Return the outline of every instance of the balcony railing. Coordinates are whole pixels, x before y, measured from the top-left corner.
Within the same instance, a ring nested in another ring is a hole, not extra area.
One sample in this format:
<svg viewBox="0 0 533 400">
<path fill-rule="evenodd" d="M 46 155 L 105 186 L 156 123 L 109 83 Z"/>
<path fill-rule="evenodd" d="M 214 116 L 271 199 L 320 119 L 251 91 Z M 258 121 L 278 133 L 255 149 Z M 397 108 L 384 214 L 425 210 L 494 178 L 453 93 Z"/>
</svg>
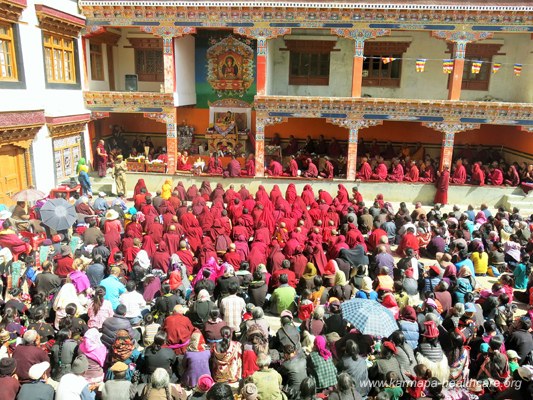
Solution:
<svg viewBox="0 0 533 400">
<path fill-rule="evenodd" d="M 174 107 L 173 93 L 139 92 L 134 92 L 88 91 L 83 93 L 85 105 L 87 109 L 94 111 L 134 112 L 160 112 L 164 108 Z"/>
</svg>

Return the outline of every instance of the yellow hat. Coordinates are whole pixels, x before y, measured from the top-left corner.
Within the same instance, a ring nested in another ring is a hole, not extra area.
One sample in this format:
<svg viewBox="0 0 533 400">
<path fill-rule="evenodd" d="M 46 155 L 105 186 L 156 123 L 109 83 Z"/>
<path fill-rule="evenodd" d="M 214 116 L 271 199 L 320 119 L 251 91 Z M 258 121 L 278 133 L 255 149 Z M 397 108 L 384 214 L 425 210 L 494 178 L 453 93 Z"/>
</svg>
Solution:
<svg viewBox="0 0 533 400">
<path fill-rule="evenodd" d="M 115 362 L 110 368 L 111 371 L 116 372 L 123 372 L 127 371 L 128 367 L 125 363 L 118 361 L 120 362 Z"/>
</svg>

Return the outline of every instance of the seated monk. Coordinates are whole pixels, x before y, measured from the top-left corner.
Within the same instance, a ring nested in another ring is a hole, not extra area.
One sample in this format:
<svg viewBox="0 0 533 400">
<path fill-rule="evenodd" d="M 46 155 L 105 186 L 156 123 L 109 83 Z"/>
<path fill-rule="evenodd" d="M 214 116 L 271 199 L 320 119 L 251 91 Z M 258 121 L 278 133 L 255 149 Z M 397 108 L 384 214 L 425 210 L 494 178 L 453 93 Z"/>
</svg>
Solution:
<svg viewBox="0 0 533 400">
<path fill-rule="evenodd" d="M 404 170 L 402 165 L 401 164 L 399 159 L 394 159 L 393 164 L 392 173 L 387 176 L 387 180 L 390 181 L 400 182 L 403 180 L 404 176 Z"/>
<path fill-rule="evenodd" d="M 302 176 L 310 178 L 317 178 L 318 176 L 318 170 L 316 166 L 312 161 L 311 158 L 308 158 L 306 162 L 307 168 L 307 169 L 302 175 Z"/>
<path fill-rule="evenodd" d="M 0 232 L 0 245 L 3 249 L 4 247 L 9 249 L 13 255 L 14 259 L 17 260 L 19 255 L 23 253 L 29 254 L 31 250 L 31 246 L 20 238 L 11 227 L 11 223 L 7 220 L 5 220 L 2 225 L 2 229 Z"/>
<path fill-rule="evenodd" d="M 372 169 L 369 163 L 368 162 L 368 158 L 366 157 L 362 157 L 362 162 L 358 172 L 356 176 L 357 179 L 360 179 L 365 181 L 370 179 L 372 175 Z"/>
<path fill-rule="evenodd" d="M 485 184 L 485 174 L 481 167 L 480 167 L 479 163 L 474 163 L 473 166 L 471 180 L 471 184 L 474 185 L 484 186 Z"/>
<path fill-rule="evenodd" d="M 419 170 L 420 172 L 419 182 L 431 183 L 434 182 L 435 178 L 435 170 L 433 166 L 430 161 L 425 162 L 427 163 L 421 163 Z"/>
<path fill-rule="evenodd" d="M 252 153 L 248 156 L 245 167 L 246 168 L 244 174 L 247 176 L 255 176 L 256 173 L 255 168 L 255 157 L 253 153 Z"/>
<path fill-rule="evenodd" d="M 520 183 L 520 177 L 514 165 L 510 165 L 506 174 L 504 183 L 507 185 L 514 186 L 518 186 Z"/>
<path fill-rule="evenodd" d="M 454 172 L 451 178 L 451 182 L 457 184 L 464 184 L 466 181 L 467 175 L 466 170 L 461 159 L 458 159 L 456 163 Z"/>
<path fill-rule="evenodd" d="M 418 182 L 419 180 L 419 170 L 414 160 L 410 161 L 410 166 L 408 174 L 404 177 L 404 181 L 413 182 Z"/>
<path fill-rule="evenodd" d="M 282 175 L 286 176 L 297 177 L 298 175 L 298 164 L 296 160 L 294 155 L 291 155 L 289 163 L 285 173 Z"/>
<path fill-rule="evenodd" d="M 209 161 L 207 168 L 207 173 L 214 174 L 222 174 L 223 172 L 222 164 L 218 157 L 217 153 L 215 151 L 210 158 Z"/>
<path fill-rule="evenodd" d="M 269 168 L 265 171 L 267 175 L 272 176 L 281 176 L 283 173 L 283 168 L 281 164 L 277 161 L 273 159 L 272 159 L 269 164 Z"/>
<path fill-rule="evenodd" d="M 226 171 L 224 171 L 224 177 L 237 177 L 241 176 L 241 165 L 239 161 L 237 160 L 235 155 L 233 153 L 232 158 L 227 167 Z"/>
<path fill-rule="evenodd" d="M 387 167 L 383 160 L 383 157 L 379 156 L 381 157 L 378 157 L 378 164 L 374 171 L 374 172 L 371 177 L 372 180 L 378 180 L 383 181 L 387 178 L 387 174 L 388 172 Z"/>
<path fill-rule="evenodd" d="M 333 164 L 329 161 L 329 157 L 327 156 L 324 157 L 325 162 L 323 171 L 320 174 L 320 176 L 326 179 L 333 179 L 334 175 L 334 168 Z"/>
<path fill-rule="evenodd" d="M 177 170 L 182 171 L 189 171 L 192 169 L 192 165 L 188 162 L 189 158 L 187 150 L 182 153 L 184 154 L 182 154 L 178 152 L 176 157 L 176 161 L 177 167 L 176 165 Z"/>
<path fill-rule="evenodd" d="M 500 168 L 494 165 L 494 164 L 489 167 L 489 174 L 488 178 L 490 182 L 492 185 L 496 185 L 498 186 L 503 184 L 503 174 Z"/>
</svg>

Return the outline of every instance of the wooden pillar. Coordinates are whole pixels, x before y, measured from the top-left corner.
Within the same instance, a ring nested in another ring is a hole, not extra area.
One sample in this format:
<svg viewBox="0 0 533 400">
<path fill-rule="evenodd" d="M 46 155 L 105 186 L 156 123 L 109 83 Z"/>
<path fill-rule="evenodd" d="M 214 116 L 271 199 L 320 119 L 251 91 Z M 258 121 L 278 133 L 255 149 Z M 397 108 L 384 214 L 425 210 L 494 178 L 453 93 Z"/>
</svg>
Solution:
<svg viewBox="0 0 533 400">
<path fill-rule="evenodd" d="M 351 96 L 357 98 L 361 97 L 362 91 L 362 79 L 363 63 L 364 57 L 362 56 L 354 55 L 353 61 L 352 84 Z"/>
<path fill-rule="evenodd" d="M 177 131 L 175 110 L 176 109 L 172 108 L 165 111 L 166 133 L 166 142 L 168 162 L 167 167 L 167 174 L 174 174 L 176 171 L 176 156 L 178 147 L 177 136 Z"/>
<path fill-rule="evenodd" d="M 444 132 L 443 137 L 440 156 L 440 161 L 439 170 L 442 171 L 445 166 L 448 166 L 451 171 L 453 156 L 453 152 L 455 132 Z"/>
<path fill-rule="evenodd" d="M 257 73 L 256 83 L 257 95 L 266 95 L 267 71 L 267 38 L 263 37 L 257 37 L 257 66 L 256 75 Z"/>
<path fill-rule="evenodd" d="M 255 161 L 256 177 L 264 177 L 265 172 L 264 141 L 264 135 L 265 125 L 256 120 L 256 124 L 255 147 Z"/>
<path fill-rule="evenodd" d="M 162 35 L 163 43 L 163 50 L 164 72 L 164 93 L 173 93 L 175 90 L 175 71 L 174 48 L 174 36 Z"/>
<path fill-rule="evenodd" d="M 358 128 L 349 128 L 349 137 L 347 159 L 347 175 L 346 179 L 353 182 L 356 178 L 357 161 L 358 139 Z"/>
<path fill-rule="evenodd" d="M 455 58 L 453 68 L 452 79 L 449 88 L 448 100 L 460 100 L 464 67 L 464 58 Z"/>
</svg>

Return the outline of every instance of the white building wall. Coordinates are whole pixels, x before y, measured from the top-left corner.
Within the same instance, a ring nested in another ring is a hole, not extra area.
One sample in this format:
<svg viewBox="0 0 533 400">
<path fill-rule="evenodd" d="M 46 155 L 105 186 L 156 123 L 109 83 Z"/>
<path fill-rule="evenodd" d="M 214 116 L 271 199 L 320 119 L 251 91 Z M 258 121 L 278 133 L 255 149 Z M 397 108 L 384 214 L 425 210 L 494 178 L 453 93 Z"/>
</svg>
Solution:
<svg viewBox="0 0 533 400">
<path fill-rule="evenodd" d="M 72 90 L 62 89 L 47 89 L 45 83 L 45 70 L 42 41 L 42 32 L 35 11 L 35 4 L 43 4 L 49 7 L 74 15 L 82 17 L 78 12 L 77 2 L 69 0 L 55 0 L 41 1 L 29 0 L 17 24 L 22 53 L 17 53 L 18 57 L 22 56 L 26 89 L 0 89 L 0 112 L 14 112 L 28 110 L 44 110 L 46 117 L 54 117 L 87 114 L 82 96 L 83 82 L 82 43 L 81 38 L 77 39 L 78 53 L 77 77 L 81 83 L 81 87 Z M 37 134 L 31 148 L 32 173 L 34 178 L 34 185 L 40 190 L 47 192 L 56 185 L 54 171 L 54 156 L 52 146 L 52 140 L 45 124 Z M 86 128 L 83 136 L 86 144 L 89 140 Z"/>
<path fill-rule="evenodd" d="M 192 105 L 196 104 L 196 93 L 195 70 L 195 38 L 191 35 L 188 35 L 174 40 L 176 92 L 175 95 L 175 105 L 178 106 Z"/>
<path fill-rule="evenodd" d="M 107 44 L 102 44 L 102 56 L 103 64 L 104 80 L 91 80 L 92 72 L 90 56 L 90 40 L 85 40 L 85 52 L 87 60 L 87 78 L 89 85 L 88 90 L 93 91 L 110 91 L 109 82 L 109 72 L 107 52 Z"/>
</svg>

